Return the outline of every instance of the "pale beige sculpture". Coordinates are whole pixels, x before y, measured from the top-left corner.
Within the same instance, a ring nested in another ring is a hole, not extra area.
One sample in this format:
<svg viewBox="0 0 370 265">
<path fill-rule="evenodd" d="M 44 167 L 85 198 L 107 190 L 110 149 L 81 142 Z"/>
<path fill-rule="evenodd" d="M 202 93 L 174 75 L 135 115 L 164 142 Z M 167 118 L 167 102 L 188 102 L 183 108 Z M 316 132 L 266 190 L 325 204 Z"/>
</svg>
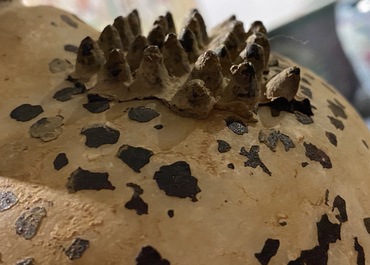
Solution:
<svg viewBox="0 0 370 265">
<path fill-rule="evenodd" d="M 139 14 L 135 11 L 112 22 L 116 30 L 109 26 L 102 35 L 69 13 L 49 7 L 25 8 L 16 2 L 2 1 L 0 5 L 0 83 L 1 93 L 0 116 L 0 232 L 0 261 L 4 264 L 177 264 L 181 265 L 268 264 L 364 264 L 370 255 L 370 162 L 370 134 L 358 114 L 335 89 L 305 68 L 293 68 L 300 79 L 289 80 L 289 76 L 280 74 L 296 64 L 269 51 L 269 47 L 253 41 L 253 34 L 266 34 L 264 25 L 256 21 L 246 33 L 241 22 L 232 17 L 207 34 L 203 19 L 197 11 L 191 12 L 176 40 L 170 12 L 156 21 L 150 39 L 141 34 Z M 207 59 L 212 60 L 215 77 L 207 71 Z M 263 61 L 254 58 L 263 51 Z M 125 40 L 117 44 L 118 35 Z"/>
</svg>

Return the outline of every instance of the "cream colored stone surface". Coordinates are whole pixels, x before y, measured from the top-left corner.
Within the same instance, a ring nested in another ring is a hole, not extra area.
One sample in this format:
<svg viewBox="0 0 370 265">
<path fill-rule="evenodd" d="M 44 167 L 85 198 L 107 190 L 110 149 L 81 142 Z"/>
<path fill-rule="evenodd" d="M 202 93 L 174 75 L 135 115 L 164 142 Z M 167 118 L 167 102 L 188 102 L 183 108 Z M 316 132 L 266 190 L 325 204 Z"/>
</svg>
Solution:
<svg viewBox="0 0 370 265">
<path fill-rule="evenodd" d="M 2 9 L 0 16 L 0 87 L 1 91 L 0 114 L 0 191 L 12 191 L 18 198 L 18 203 L 10 209 L 0 213 L 1 259 L 4 264 L 14 264 L 25 257 L 33 257 L 36 264 L 136 264 L 135 259 L 143 246 L 150 245 L 172 264 L 179 265 L 259 264 L 254 254 L 261 252 L 266 238 L 279 239 L 280 247 L 269 264 L 285 264 L 299 257 L 302 250 L 309 250 L 318 245 L 316 224 L 325 213 L 333 223 L 339 223 L 332 208 L 334 197 L 339 195 L 345 200 L 349 220 L 341 225 L 341 240 L 330 245 L 328 264 L 356 264 L 357 253 L 354 249 L 354 237 L 358 237 L 359 243 L 363 246 L 366 258 L 370 257 L 370 239 L 362 220 L 370 215 L 370 153 L 361 140 L 370 144 L 370 134 L 357 113 L 337 91 L 307 69 L 301 68 L 301 76 L 310 82 L 311 86 L 301 83 L 313 90 L 314 124 L 304 125 L 298 122 L 293 114 L 284 112 L 278 117 L 272 118 L 268 107 L 259 107 L 256 123 L 249 124 L 249 132 L 241 136 L 233 133 L 226 127 L 224 119 L 235 114 L 214 110 L 206 120 L 197 120 L 178 116 L 157 100 L 135 101 L 123 103 L 112 102 L 109 110 L 99 114 L 92 114 L 81 106 L 87 101 L 85 95 L 78 95 L 68 102 L 59 102 L 52 98 L 53 94 L 68 83 L 64 80 L 68 72 L 50 73 L 48 63 L 55 58 L 66 59 L 75 64 L 75 54 L 63 50 L 65 44 L 77 45 L 87 34 L 96 40 L 100 34 L 72 16 L 70 17 L 79 24 L 77 29 L 70 27 L 60 19 L 60 14 L 69 15 L 62 11 L 48 7 L 16 8 Z M 202 191 L 197 195 L 198 202 L 165 195 L 153 179 L 154 172 L 163 166 L 180 160 L 187 161 Z M 85 190 L 70 194 L 65 186 L 69 175 L 79 167 L 95 172 L 109 172 L 109 179 L 116 190 Z M 104 123 L 120 131 L 121 135 L 118 143 L 90 149 L 84 145 L 85 137 L 79 133 L 83 127 L 94 123 Z M 29 241 L 17 235 L 14 226 L 16 220 L 27 208 L 45 206 L 47 213 L 36 235 Z M 29 127 L 40 118 L 60 115 L 64 118 L 63 133 L 55 140 L 46 142 L 30 137 Z M 141 173 L 135 173 L 115 155 L 122 144 L 147 148 L 154 152 L 149 164 L 142 168 Z M 275 153 L 258 141 L 259 130 L 273 128 L 289 136 L 297 147 L 286 152 L 280 142 Z M 41 104 L 45 112 L 29 122 L 17 122 L 9 117 L 9 113 L 22 103 Z M 130 182 L 138 184 L 144 191 L 142 198 L 149 206 L 148 215 L 137 215 L 135 211 L 126 209 L 124 205 L 132 196 L 133 190 L 125 185 Z M 161 115 L 146 124 L 128 120 L 126 109 L 134 106 L 148 106 L 157 110 Z M 260 158 L 272 173 L 271 177 L 259 168 L 243 167 L 247 157 L 239 155 L 240 148 L 245 147 L 248 151 L 252 145 L 260 145 Z M 318 162 L 309 160 L 305 155 L 304 142 L 315 144 L 330 157 L 333 167 L 325 170 Z M 90 240 L 90 247 L 79 260 L 70 261 L 64 252 L 76 237 Z M 334 116 L 328 106 L 327 100 L 337 100 L 345 106 L 346 119 L 339 118 L 345 126 L 343 132 L 333 126 L 327 116 Z M 57 172 L 53 167 L 53 160 L 59 152 L 66 152 L 69 164 Z M 231 146 L 231 151 L 222 154 L 217 151 L 217 139 L 226 140 Z M 325 130 L 337 135 L 338 147 L 333 146 L 325 136 Z M 295 64 L 286 59 L 278 57 L 281 69 Z M 325 190 L 329 190 L 328 205 L 325 205 Z M 152 127 L 160 123 L 165 127 L 159 131 Z M 166 214 L 172 208 L 175 214 L 172 219 Z M 235 171 L 227 167 L 227 163 L 234 163 Z M 304 169 L 301 165 L 302 161 L 310 163 Z M 288 225 L 279 225 L 284 220 Z"/>
</svg>

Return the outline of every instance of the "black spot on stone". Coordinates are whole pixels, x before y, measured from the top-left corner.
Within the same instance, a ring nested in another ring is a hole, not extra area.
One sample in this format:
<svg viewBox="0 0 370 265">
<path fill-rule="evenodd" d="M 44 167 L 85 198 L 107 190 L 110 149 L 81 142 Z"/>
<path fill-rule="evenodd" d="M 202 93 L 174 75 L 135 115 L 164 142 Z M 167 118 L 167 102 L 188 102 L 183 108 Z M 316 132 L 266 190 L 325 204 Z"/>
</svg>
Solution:
<svg viewBox="0 0 370 265">
<path fill-rule="evenodd" d="M 42 220 L 46 215 L 46 209 L 43 207 L 35 207 L 21 214 L 16 221 L 15 224 L 16 233 L 21 236 L 28 240 L 29 239 L 33 238 L 36 234 L 39 228 L 40 224 Z"/>
<path fill-rule="evenodd" d="M 325 205 L 329 206 L 328 201 L 329 203 L 329 193 L 330 193 L 328 189 L 326 189 L 325 194 Z"/>
<path fill-rule="evenodd" d="M 328 139 L 332 145 L 333 144 L 335 146 L 337 146 L 337 138 L 335 134 L 327 131 L 325 131 L 325 134 Z"/>
<path fill-rule="evenodd" d="M 157 124 L 159 125 L 155 125 L 154 128 L 158 130 L 159 130 L 163 129 L 163 125 L 161 124 Z"/>
<path fill-rule="evenodd" d="M 341 225 L 339 224 L 334 224 L 329 221 L 328 217 L 325 213 L 317 224 L 318 240 L 320 246 L 329 245 L 329 243 L 334 243 L 338 240 L 341 240 L 341 234 L 340 236 L 341 229 Z"/>
<path fill-rule="evenodd" d="M 74 95 L 81 94 L 85 92 L 85 89 L 81 87 L 66 87 L 56 92 L 53 96 L 53 98 L 57 99 L 59 101 L 64 102 L 69 100 L 72 99 L 72 95 Z"/>
<path fill-rule="evenodd" d="M 279 221 L 279 225 L 284 226 L 288 225 L 287 224 L 287 222 L 285 221 Z"/>
<path fill-rule="evenodd" d="M 134 195 L 138 195 L 136 196 L 142 195 L 144 191 L 139 185 L 132 183 L 127 183 L 126 185 L 127 187 L 131 187 L 134 191 Z"/>
<path fill-rule="evenodd" d="M 78 50 L 78 46 L 70 44 L 66 44 L 65 46 L 64 44 L 64 50 L 69 52 L 76 53 L 77 55 Z"/>
<path fill-rule="evenodd" d="M 34 259 L 32 258 L 27 258 L 22 260 L 21 260 L 16 263 L 16 265 L 34 265 Z"/>
<path fill-rule="evenodd" d="M 13 206 L 18 202 L 18 198 L 16 196 L 13 192 L 8 191 L 6 192 L 0 192 L 0 212 L 2 212 L 9 209 Z"/>
<path fill-rule="evenodd" d="M 369 149 L 369 147 L 366 141 L 364 140 L 362 140 L 363 143 L 366 148 Z"/>
<path fill-rule="evenodd" d="M 81 134 L 86 136 L 86 138 L 85 145 L 92 148 L 97 148 L 105 144 L 116 144 L 120 136 L 120 132 L 119 131 L 102 124 L 96 124 L 91 126 L 85 127 L 82 129 Z"/>
<path fill-rule="evenodd" d="M 359 244 L 358 239 L 356 236 L 354 239 L 355 243 L 354 241 L 354 246 L 355 252 L 356 250 L 358 254 L 357 255 L 357 265 L 365 265 L 365 253 L 363 247 Z"/>
<path fill-rule="evenodd" d="M 43 108 L 39 105 L 22 104 L 11 111 L 10 116 L 12 118 L 18 121 L 26 122 L 36 117 L 44 111 Z"/>
<path fill-rule="evenodd" d="M 150 246 L 146 246 L 145 248 L 144 246 L 136 259 L 136 265 L 170 265 L 170 262 L 167 260 L 162 258 L 160 254 L 157 250 Z"/>
<path fill-rule="evenodd" d="M 138 215 L 147 214 L 148 214 L 148 204 L 144 202 L 140 195 L 142 195 L 144 191 L 143 190 L 139 185 L 133 183 L 129 183 L 125 185 L 134 189 L 134 193 L 130 201 L 128 201 L 125 205 L 126 208 L 131 210 L 135 210 Z"/>
<path fill-rule="evenodd" d="M 50 23 L 52 26 L 57 27 L 58 25 L 53 21 L 50 22 Z"/>
<path fill-rule="evenodd" d="M 190 197 L 193 202 L 197 201 L 196 194 L 201 191 L 197 184 L 198 182 L 197 178 L 191 175 L 191 170 L 189 164 L 184 161 L 179 161 L 169 165 L 161 166 L 159 170 L 155 172 L 154 177 L 160 189 L 165 191 L 166 195 L 171 196 L 182 198 Z"/>
<path fill-rule="evenodd" d="M 305 125 L 310 124 L 311 124 L 313 123 L 313 119 L 309 116 L 298 111 L 294 111 L 294 114 L 297 120 L 301 123 Z"/>
<path fill-rule="evenodd" d="M 59 153 L 56 157 L 54 161 L 53 160 L 54 169 L 59 170 L 65 166 L 69 163 L 68 159 L 65 153 Z"/>
<path fill-rule="evenodd" d="M 340 104 L 335 103 L 330 100 L 327 100 L 328 104 L 329 103 L 328 107 L 330 108 L 332 112 L 335 117 L 340 117 L 344 119 L 347 119 L 347 116 L 344 110 L 344 106 L 337 101 L 335 101 L 339 103 Z"/>
<path fill-rule="evenodd" d="M 269 106 L 271 110 L 271 115 L 274 117 L 279 116 L 280 112 L 283 111 L 291 113 L 293 113 L 297 111 L 308 116 L 313 116 L 312 107 L 309 99 L 305 99 L 301 101 L 298 101 L 294 99 L 292 101 L 288 101 L 286 98 L 282 97 L 278 98 L 271 102 L 267 103 L 261 104 L 261 106 Z"/>
<path fill-rule="evenodd" d="M 312 92 L 308 87 L 301 85 L 300 87 L 302 94 L 306 96 L 311 99 L 312 99 Z"/>
<path fill-rule="evenodd" d="M 89 247 L 90 243 L 89 244 L 89 240 L 82 239 L 80 238 L 76 238 L 68 248 L 65 252 L 65 253 L 70 260 L 73 260 L 81 258 L 82 256 Z"/>
<path fill-rule="evenodd" d="M 272 257 L 276 255 L 277 252 L 280 245 L 280 241 L 275 239 L 272 239 L 268 238 L 265 242 L 264 246 L 261 252 L 260 253 L 256 253 L 255 256 L 260 263 L 262 265 L 267 265 Z"/>
<path fill-rule="evenodd" d="M 278 59 L 273 59 L 269 61 L 269 66 L 271 67 L 275 67 L 279 66 L 279 62 Z"/>
<path fill-rule="evenodd" d="M 224 153 L 229 151 L 231 148 L 230 144 L 223 140 L 217 140 L 218 144 L 218 150 L 220 153 Z"/>
<path fill-rule="evenodd" d="M 101 95 L 95 94 L 87 94 L 88 102 L 89 103 L 83 104 L 83 107 L 92 113 L 99 113 L 104 112 L 104 111 L 109 109 L 110 107 L 109 103 L 110 101 L 109 99 L 99 96 Z"/>
<path fill-rule="evenodd" d="M 302 82 L 310 86 L 311 86 L 311 84 L 305 77 L 301 77 L 301 82 Z"/>
<path fill-rule="evenodd" d="M 243 164 L 247 167 L 248 166 L 254 168 L 255 168 L 258 166 L 260 166 L 264 172 L 271 176 L 272 174 L 269 170 L 261 160 L 258 153 L 260 149 L 259 146 L 255 145 L 251 146 L 249 153 L 243 146 L 241 149 L 240 154 L 245 156 L 249 159 Z"/>
<path fill-rule="evenodd" d="M 336 218 L 342 223 L 348 221 L 348 218 L 346 210 L 346 203 L 344 199 L 338 195 L 337 195 L 334 200 L 333 205 L 332 211 L 334 211 L 334 208 L 337 208 L 339 212 L 339 215 L 336 215 Z"/>
<path fill-rule="evenodd" d="M 150 150 L 140 147 L 134 147 L 126 144 L 121 146 L 117 154 L 118 157 L 132 169 L 136 172 L 139 173 L 141 172 L 140 169 L 150 162 L 150 158 L 153 154 L 154 153 Z"/>
<path fill-rule="evenodd" d="M 39 119 L 39 120 L 30 126 L 29 131 L 32 137 L 36 138 L 40 138 L 42 141 L 46 142 L 51 141 L 57 139 L 62 132 L 63 132 L 63 128 L 62 127 L 64 123 L 63 124 L 64 117 L 58 115 L 54 117 L 47 117 L 49 118 L 44 117 L 44 118 Z"/>
<path fill-rule="evenodd" d="M 227 118 L 226 117 L 225 121 L 228 128 L 233 132 L 238 135 L 242 135 L 246 133 L 248 133 L 248 127 L 240 120 L 234 117 L 231 116 Z"/>
<path fill-rule="evenodd" d="M 290 148 L 294 148 L 296 146 L 295 145 L 291 139 L 287 135 L 283 134 L 279 131 L 272 129 L 268 129 L 264 130 L 260 130 L 259 135 L 258 137 L 260 142 L 262 142 L 273 151 L 275 152 L 279 139 L 284 145 L 284 147 L 285 151 L 289 151 Z"/>
<path fill-rule="evenodd" d="M 49 71 L 52 73 L 56 73 L 65 71 L 71 64 L 69 61 L 60 59 L 59 58 L 55 58 L 51 60 L 49 64 Z"/>
<path fill-rule="evenodd" d="M 327 265 L 328 259 L 328 253 L 329 247 L 330 246 L 327 245 L 323 246 L 317 246 L 310 250 L 306 250 L 302 251 L 300 257 L 297 259 L 288 263 L 288 265 Z"/>
<path fill-rule="evenodd" d="M 140 122 L 148 122 L 153 119 L 160 115 L 159 114 L 159 113 L 153 109 L 142 106 L 141 106 L 134 108 L 130 108 L 129 112 L 128 113 L 128 117 L 132 120 Z"/>
<path fill-rule="evenodd" d="M 326 116 L 330 119 L 330 121 L 335 127 L 336 128 L 342 130 L 344 130 L 344 126 L 343 122 L 338 119 L 335 118 L 330 116 Z"/>
<path fill-rule="evenodd" d="M 63 14 L 59 17 L 61 17 L 61 20 L 68 24 L 70 26 L 74 28 L 78 28 L 78 23 L 71 19 L 69 16 Z"/>
<path fill-rule="evenodd" d="M 226 166 L 231 169 L 235 169 L 235 167 L 233 163 L 230 163 Z"/>
<path fill-rule="evenodd" d="M 303 168 L 309 165 L 309 163 L 307 162 L 302 162 L 301 165 Z"/>
<path fill-rule="evenodd" d="M 173 218 L 174 216 L 174 210 L 170 209 L 170 211 L 169 209 L 167 213 L 170 218 Z"/>
<path fill-rule="evenodd" d="M 79 167 L 79 168 L 72 173 L 68 179 L 66 186 L 69 192 L 72 193 L 82 190 L 98 190 L 105 189 L 114 190 L 115 188 L 108 179 L 109 175 L 108 173 L 91 172 L 83 169 Z"/>
<path fill-rule="evenodd" d="M 70 75 L 69 74 L 65 80 L 70 82 L 74 84 L 73 85 L 77 88 L 83 89 L 84 93 L 87 89 L 86 84 L 83 83 L 78 80 L 80 79 L 74 78 Z"/>
<path fill-rule="evenodd" d="M 332 164 L 329 157 L 325 152 L 318 148 L 314 145 L 313 144 L 304 142 L 304 146 L 306 150 L 305 155 L 311 160 L 318 162 L 322 165 L 323 168 L 328 168 L 328 169 L 332 168 Z"/>
<path fill-rule="evenodd" d="M 363 221 L 366 229 L 369 234 L 370 234 L 370 217 L 366 217 L 368 218 L 364 218 Z"/>
</svg>

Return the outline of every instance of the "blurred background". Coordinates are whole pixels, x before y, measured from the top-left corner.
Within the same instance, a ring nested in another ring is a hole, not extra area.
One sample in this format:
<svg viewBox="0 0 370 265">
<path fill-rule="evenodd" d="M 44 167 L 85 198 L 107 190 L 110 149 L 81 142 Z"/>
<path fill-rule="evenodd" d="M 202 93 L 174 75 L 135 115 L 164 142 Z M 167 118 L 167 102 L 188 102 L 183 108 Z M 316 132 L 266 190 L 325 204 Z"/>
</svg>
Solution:
<svg viewBox="0 0 370 265">
<path fill-rule="evenodd" d="M 370 127 L 370 0 L 281 0 L 277 1 L 263 0 L 189 0 L 185 1 L 167 0 L 57 0 L 23 0 L 25 5 L 52 5 L 73 13 L 100 31 L 107 25 L 113 23 L 114 18 L 120 15 L 125 15 L 135 8 L 139 11 L 145 33 L 147 33 L 155 19 L 169 10 L 173 16 L 178 29 L 181 25 L 184 17 L 190 8 L 198 8 L 204 18 L 208 28 L 212 28 L 233 14 L 244 23 L 247 30 L 250 23 L 256 20 L 262 20 L 269 31 L 269 37 L 273 50 L 294 60 L 298 63 L 310 69 L 333 85 L 354 105 Z"/>
</svg>

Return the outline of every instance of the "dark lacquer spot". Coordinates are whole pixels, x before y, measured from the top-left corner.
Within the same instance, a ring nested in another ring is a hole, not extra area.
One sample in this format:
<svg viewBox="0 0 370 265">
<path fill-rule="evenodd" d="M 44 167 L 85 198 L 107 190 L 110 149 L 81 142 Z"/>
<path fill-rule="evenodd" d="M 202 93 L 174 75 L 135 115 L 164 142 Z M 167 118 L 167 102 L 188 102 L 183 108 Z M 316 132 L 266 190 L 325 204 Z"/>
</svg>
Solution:
<svg viewBox="0 0 370 265">
<path fill-rule="evenodd" d="M 164 129 L 162 128 L 165 127 L 161 124 L 157 124 L 159 125 L 155 125 L 154 128 L 158 130 Z"/>
<path fill-rule="evenodd" d="M 328 253 L 329 247 L 330 246 L 327 245 L 323 246 L 316 246 L 312 249 L 310 250 L 306 250 L 302 251 L 300 257 L 297 259 L 288 263 L 288 265 L 327 265 L 328 259 Z"/>
<path fill-rule="evenodd" d="M 279 140 L 283 143 L 285 151 L 289 151 L 290 148 L 294 148 L 296 146 L 295 145 L 291 139 L 286 135 L 281 133 L 281 132 L 274 129 L 264 129 L 260 130 L 259 135 L 258 137 L 260 142 L 262 142 L 273 151 L 275 152 Z"/>
<path fill-rule="evenodd" d="M 72 99 L 72 95 L 76 95 L 81 94 L 85 92 L 85 89 L 82 87 L 67 87 L 57 91 L 53 96 L 53 98 L 57 99 L 59 101 L 64 102 L 69 100 Z"/>
<path fill-rule="evenodd" d="M 305 77 L 301 77 L 301 82 L 302 82 L 310 86 L 311 86 L 311 84 Z"/>
<path fill-rule="evenodd" d="M 115 188 L 108 179 L 109 175 L 108 173 L 92 172 L 83 169 L 79 167 L 78 169 L 73 172 L 68 179 L 66 186 L 69 192 L 72 193 L 82 190 L 98 190 L 105 189 L 114 190 Z"/>
<path fill-rule="evenodd" d="M 320 246 L 329 245 L 329 243 L 334 243 L 338 240 L 341 240 L 341 225 L 339 224 L 335 224 L 331 223 L 327 215 L 325 213 L 317 224 L 318 241 Z"/>
<path fill-rule="evenodd" d="M 34 265 L 35 260 L 32 258 L 26 258 L 22 260 L 21 260 L 16 263 L 16 265 Z"/>
<path fill-rule="evenodd" d="M 87 95 L 88 101 L 88 103 L 83 104 L 83 107 L 92 113 L 99 113 L 104 112 L 104 111 L 109 109 L 110 107 L 109 103 L 110 101 L 110 100 L 101 96 L 97 94 L 89 94 Z"/>
<path fill-rule="evenodd" d="M 354 239 L 354 248 L 357 253 L 357 265 L 365 265 L 365 253 L 363 247 L 359 244 L 358 239 L 356 236 Z"/>
<path fill-rule="evenodd" d="M 271 110 L 271 115 L 274 117 L 279 116 L 280 112 L 283 111 L 291 113 L 293 113 L 297 111 L 308 116 L 313 116 L 312 107 L 309 99 L 305 99 L 301 101 L 298 101 L 294 99 L 292 101 L 288 101 L 286 98 L 282 97 L 278 98 L 271 102 L 263 104 L 260 105 L 265 106 L 269 106 Z"/>
<path fill-rule="evenodd" d="M 272 239 L 268 238 L 265 242 L 264 246 L 261 252 L 260 253 L 256 253 L 255 256 L 260 263 L 262 265 L 267 265 L 270 261 L 271 258 L 276 255 L 277 252 L 280 245 L 280 241 L 275 239 Z"/>
<path fill-rule="evenodd" d="M 336 217 L 341 223 L 344 222 L 348 221 L 348 218 L 346 210 L 346 203 L 344 199 L 338 195 L 337 195 L 334 200 L 333 205 L 332 211 L 334 211 L 334 208 L 337 208 L 339 212 L 339 215 L 336 215 Z"/>
<path fill-rule="evenodd" d="M 235 167 L 233 163 L 230 163 L 226 166 L 231 169 L 235 169 Z"/>
<path fill-rule="evenodd" d="M 367 149 L 369 149 L 369 147 L 366 141 L 364 140 L 362 140 L 362 142 Z"/>
<path fill-rule="evenodd" d="M 307 162 L 302 162 L 301 165 L 303 168 L 309 165 L 309 163 Z"/>
<path fill-rule="evenodd" d="M 174 211 L 175 210 L 171 209 L 167 211 L 168 216 L 171 218 L 175 217 L 174 216 Z"/>
<path fill-rule="evenodd" d="M 332 168 L 332 164 L 330 159 L 328 155 L 325 152 L 318 148 L 314 145 L 313 144 L 304 142 L 304 146 L 306 150 L 305 154 L 310 160 L 318 162 L 322 165 L 323 168 L 328 168 L 328 169 Z"/>
<path fill-rule="evenodd" d="M 65 46 L 64 44 L 64 50 L 69 52 L 76 53 L 77 55 L 78 50 L 78 46 L 70 44 L 66 44 Z"/>
<path fill-rule="evenodd" d="M 12 118 L 18 121 L 26 122 L 36 117 L 44 111 L 43 108 L 39 105 L 22 104 L 11 111 L 10 116 Z"/>
<path fill-rule="evenodd" d="M 258 153 L 260 149 L 259 146 L 255 145 L 251 146 L 249 153 L 243 146 L 241 149 L 240 154 L 247 157 L 248 159 L 245 163 L 244 161 L 244 165 L 250 167 L 255 168 L 258 166 L 260 166 L 264 172 L 271 176 L 272 174 L 269 170 L 261 160 Z"/>
<path fill-rule="evenodd" d="M 347 116 L 344 110 L 344 106 L 337 101 L 335 101 L 339 103 L 340 104 L 335 103 L 330 100 L 327 100 L 328 104 L 329 103 L 328 107 L 330 108 L 332 112 L 335 117 L 340 117 L 344 119 L 347 119 Z"/>
<path fill-rule="evenodd" d="M 160 254 L 157 250 L 150 246 L 146 246 L 142 248 L 140 253 L 139 254 L 136 258 L 136 265 L 170 265 L 170 262 L 167 260 L 162 258 Z"/>
<path fill-rule="evenodd" d="M 132 120 L 140 122 L 148 122 L 153 119 L 160 115 L 159 114 L 159 113 L 153 109 L 142 106 L 141 106 L 134 108 L 130 108 L 129 112 L 128 113 L 128 117 Z"/>
<path fill-rule="evenodd" d="M 335 127 L 336 128 L 342 130 L 344 130 L 344 125 L 342 121 L 333 117 L 329 116 L 327 116 L 330 120 L 330 121 Z"/>
<path fill-rule="evenodd" d="M 233 132 L 238 135 L 242 135 L 246 133 L 248 133 L 248 129 L 247 125 L 244 124 L 244 122 L 237 118 L 231 116 L 227 118 L 226 117 L 225 121 L 228 128 Z"/>
<path fill-rule="evenodd" d="M 38 230 L 42 220 L 46 215 L 46 209 L 43 207 L 35 207 L 22 213 L 18 218 L 15 223 L 15 225 L 16 233 L 21 236 L 28 240 L 29 239 L 33 238 L 36 234 Z"/>
<path fill-rule="evenodd" d="M 65 153 L 59 153 L 56 157 L 53 162 L 54 168 L 54 169 L 59 170 L 65 166 L 69 163 L 68 159 Z"/>
<path fill-rule="evenodd" d="M 125 144 L 120 147 L 118 151 L 117 156 L 132 169 L 136 172 L 139 173 L 141 172 L 140 169 L 150 162 L 150 158 L 154 153 L 150 150 L 140 147 L 135 147 L 128 145 Z"/>
<path fill-rule="evenodd" d="M 105 144 L 116 144 L 120 136 L 120 132 L 118 130 L 114 129 L 102 124 L 95 124 L 90 126 L 85 127 L 81 130 L 81 134 L 86 136 L 86 138 L 85 145 L 92 148 L 97 148 Z"/>
<path fill-rule="evenodd" d="M 294 114 L 297 120 L 301 123 L 305 125 L 310 124 L 311 124 L 313 123 L 313 119 L 309 116 L 298 111 L 294 111 Z"/>
<path fill-rule="evenodd" d="M 363 221 L 366 229 L 369 234 L 370 234 L 370 217 L 366 217 L 368 218 L 364 218 Z"/>
<path fill-rule="evenodd" d="M 89 247 L 90 243 L 89 244 L 89 240 L 78 238 L 76 238 L 72 243 L 66 250 L 65 253 L 70 260 L 73 260 L 81 258 L 82 256 Z"/>
<path fill-rule="evenodd" d="M 59 58 L 53 58 L 49 63 L 49 71 L 52 73 L 57 73 L 65 71 L 69 66 L 71 66 L 70 62 L 66 60 L 63 60 Z"/>
<path fill-rule="evenodd" d="M 331 132 L 325 131 L 325 134 L 327 138 L 330 142 L 332 144 L 335 146 L 337 146 L 337 138 L 335 134 Z"/>
<path fill-rule="evenodd" d="M 61 20 L 68 24 L 70 26 L 74 28 L 78 28 L 78 23 L 73 20 L 67 15 L 62 14 L 60 17 L 61 17 Z"/>
<path fill-rule="evenodd" d="M 165 191 L 166 195 L 171 196 L 182 198 L 190 197 L 193 202 L 197 201 L 196 195 L 201 191 L 197 184 L 198 182 L 197 178 L 191 175 L 191 170 L 189 164 L 184 161 L 179 161 L 169 165 L 161 166 L 159 170 L 155 172 L 154 177 L 160 189 Z"/>
<path fill-rule="evenodd" d="M 311 99 L 312 99 L 312 92 L 308 87 L 301 85 L 300 86 L 300 87 L 302 94 L 306 96 Z"/>
<path fill-rule="evenodd" d="M 15 205 L 18 201 L 18 199 L 14 193 L 9 191 L 5 191 L 7 192 L 0 192 L 0 212 L 2 212 L 9 209 Z"/>
<path fill-rule="evenodd" d="M 54 117 L 44 118 L 42 118 L 35 123 L 30 127 L 29 131 L 32 137 L 36 138 L 40 138 L 42 141 L 46 142 L 57 139 L 62 132 L 63 131 L 62 127 L 64 123 L 63 124 L 64 117 L 58 115 Z"/>
<path fill-rule="evenodd" d="M 231 148 L 230 144 L 223 140 L 217 140 L 218 144 L 218 150 L 220 153 L 224 153 L 229 151 Z"/>
<path fill-rule="evenodd" d="M 310 250 L 306 250 L 302 251 L 300 257 L 297 259 L 288 263 L 288 265 L 327 265 L 328 259 L 328 252 L 330 243 L 334 243 L 338 240 L 341 240 L 341 224 L 334 224 L 330 222 L 328 217 L 325 213 L 317 224 L 317 232 L 319 245 Z"/>
<path fill-rule="evenodd" d="M 327 189 L 326 188 L 325 195 L 325 205 L 329 206 L 328 201 L 329 203 L 329 195 L 330 191 Z"/>
<path fill-rule="evenodd" d="M 144 191 L 143 190 L 139 185 L 132 183 L 127 183 L 126 185 L 127 187 L 131 187 L 134 191 L 134 193 L 130 201 L 129 201 L 125 204 L 125 208 L 132 210 L 135 210 L 138 215 L 148 214 L 148 204 L 144 202 L 140 195 L 142 195 Z"/>
</svg>

